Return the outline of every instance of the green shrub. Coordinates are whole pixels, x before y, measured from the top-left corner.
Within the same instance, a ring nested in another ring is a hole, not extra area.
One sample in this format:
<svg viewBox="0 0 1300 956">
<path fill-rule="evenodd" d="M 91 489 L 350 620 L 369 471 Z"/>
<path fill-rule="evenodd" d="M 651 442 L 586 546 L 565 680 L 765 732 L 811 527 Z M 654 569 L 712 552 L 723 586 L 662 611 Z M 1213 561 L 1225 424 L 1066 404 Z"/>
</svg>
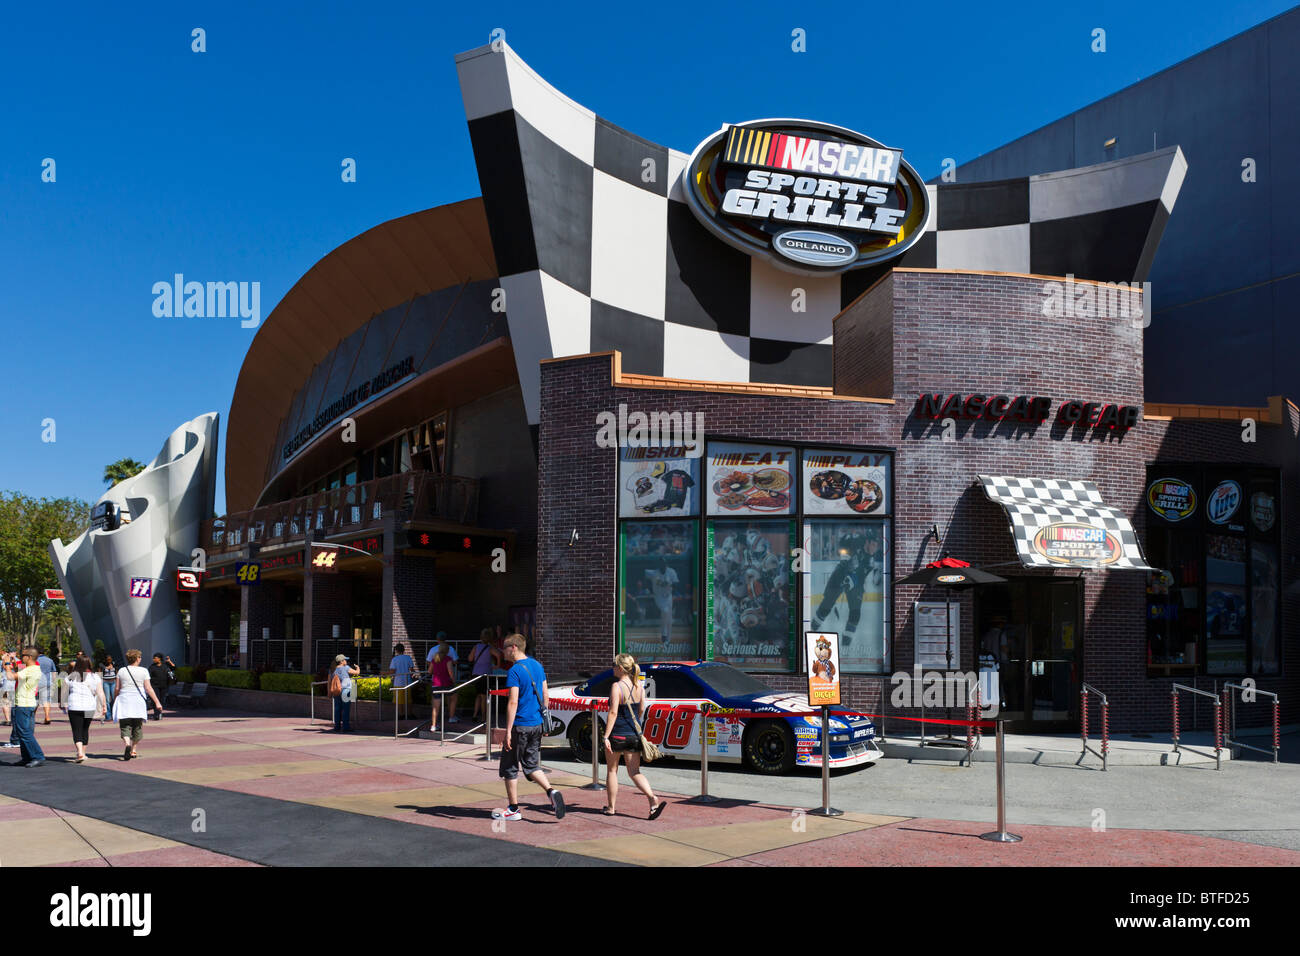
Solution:
<svg viewBox="0 0 1300 956">
<path fill-rule="evenodd" d="M 391 691 L 392 679 L 388 677 L 379 678 L 371 677 L 359 677 L 354 679 L 356 686 L 356 696 L 358 700 L 372 700 L 376 699 L 378 685 L 382 682 L 383 692 L 383 700 L 388 701 L 393 700 Z"/>
<path fill-rule="evenodd" d="M 309 694 L 312 676 L 307 674 L 266 672 L 262 674 L 260 680 L 260 690 L 304 694 Z"/>
<path fill-rule="evenodd" d="M 247 689 L 256 689 L 256 676 L 250 671 L 231 669 L 208 669 L 206 676 L 206 682 L 213 686 Z"/>
<path fill-rule="evenodd" d="M 195 681 L 195 675 L 194 677 L 195 668 L 190 666 L 183 665 L 175 668 L 175 681 L 178 683 L 191 683 Z"/>
</svg>

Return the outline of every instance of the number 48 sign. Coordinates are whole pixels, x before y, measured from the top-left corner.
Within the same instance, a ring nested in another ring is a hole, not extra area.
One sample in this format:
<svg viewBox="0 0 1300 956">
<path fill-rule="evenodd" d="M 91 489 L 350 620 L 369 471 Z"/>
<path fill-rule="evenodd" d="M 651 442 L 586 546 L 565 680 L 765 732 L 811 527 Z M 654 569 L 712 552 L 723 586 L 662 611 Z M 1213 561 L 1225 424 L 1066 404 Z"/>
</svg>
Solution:
<svg viewBox="0 0 1300 956">
<path fill-rule="evenodd" d="M 255 585 L 260 583 L 260 564 L 255 562 L 245 562 L 239 564 L 236 572 L 236 576 L 242 585 Z"/>
</svg>

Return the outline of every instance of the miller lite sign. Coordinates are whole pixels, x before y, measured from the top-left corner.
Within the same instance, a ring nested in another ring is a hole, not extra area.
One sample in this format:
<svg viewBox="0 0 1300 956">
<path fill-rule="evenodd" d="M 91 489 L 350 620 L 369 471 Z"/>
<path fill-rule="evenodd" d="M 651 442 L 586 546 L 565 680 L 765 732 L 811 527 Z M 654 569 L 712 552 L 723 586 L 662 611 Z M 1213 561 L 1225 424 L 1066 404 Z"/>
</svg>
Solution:
<svg viewBox="0 0 1300 956">
<path fill-rule="evenodd" d="M 760 120 L 724 127 L 697 147 L 682 175 L 685 195 L 695 215 L 716 237 L 752 255 L 762 255 L 785 270 L 806 274 L 833 274 L 894 259 L 913 246 L 924 232 L 929 214 L 929 197 L 923 181 L 898 151 L 861 134 L 841 127 L 805 120 Z"/>
</svg>

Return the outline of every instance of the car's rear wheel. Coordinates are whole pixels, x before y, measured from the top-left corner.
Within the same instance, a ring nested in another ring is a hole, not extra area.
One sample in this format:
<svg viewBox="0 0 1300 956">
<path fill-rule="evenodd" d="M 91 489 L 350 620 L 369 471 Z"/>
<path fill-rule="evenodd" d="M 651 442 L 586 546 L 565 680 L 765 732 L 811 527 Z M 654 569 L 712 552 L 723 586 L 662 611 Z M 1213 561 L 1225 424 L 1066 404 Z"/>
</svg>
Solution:
<svg viewBox="0 0 1300 956">
<path fill-rule="evenodd" d="M 590 764 L 592 757 L 591 734 L 592 723 L 592 713 L 588 711 L 580 714 L 570 722 L 567 735 L 575 761 Z M 600 743 L 604 730 L 605 724 L 604 720 L 599 720 L 597 728 L 598 746 L 600 750 L 599 760 L 603 763 L 604 759 L 603 747 Z"/>
<path fill-rule="evenodd" d="M 743 747 L 746 760 L 753 769 L 761 773 L 772 774 L 786 773 L 794 768 L 796 756 L 794 736 L 788 724 L 780 720 L 765 720 L 752 724 L 746 728 Z"/>
</svg>

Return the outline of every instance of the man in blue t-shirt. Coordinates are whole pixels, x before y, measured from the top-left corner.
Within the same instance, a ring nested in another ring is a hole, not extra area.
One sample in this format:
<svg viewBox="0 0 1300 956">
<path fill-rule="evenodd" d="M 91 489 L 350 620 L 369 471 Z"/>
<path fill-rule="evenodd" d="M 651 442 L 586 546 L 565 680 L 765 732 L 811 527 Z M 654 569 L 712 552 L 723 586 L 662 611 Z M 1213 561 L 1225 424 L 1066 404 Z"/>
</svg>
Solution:
<svg viewBox="0 0 1300 956">
<path fill-rule="evenodd" d="M 525 654 L 526 639 L 516 632 L 504 640 L 504 658 L 511 664 L 507 677 L 509 698 L 499 773 L 504 780 L 508 803 L 506 809 L 493 809 L 493 819 L 516 821 L 522 819 L 517 794 L 517 776 L 521 766 L 526 777 L 542 788 L 549 798 L 558 820 L 564 817 L 566 811 L 563 798 L 559 791 L 551 787 L 546 775 L 540 768 L 540 745 L 544 730 L 543 713 L 548 693 L 545 671 L 540 663 Z"/>
</svg>

